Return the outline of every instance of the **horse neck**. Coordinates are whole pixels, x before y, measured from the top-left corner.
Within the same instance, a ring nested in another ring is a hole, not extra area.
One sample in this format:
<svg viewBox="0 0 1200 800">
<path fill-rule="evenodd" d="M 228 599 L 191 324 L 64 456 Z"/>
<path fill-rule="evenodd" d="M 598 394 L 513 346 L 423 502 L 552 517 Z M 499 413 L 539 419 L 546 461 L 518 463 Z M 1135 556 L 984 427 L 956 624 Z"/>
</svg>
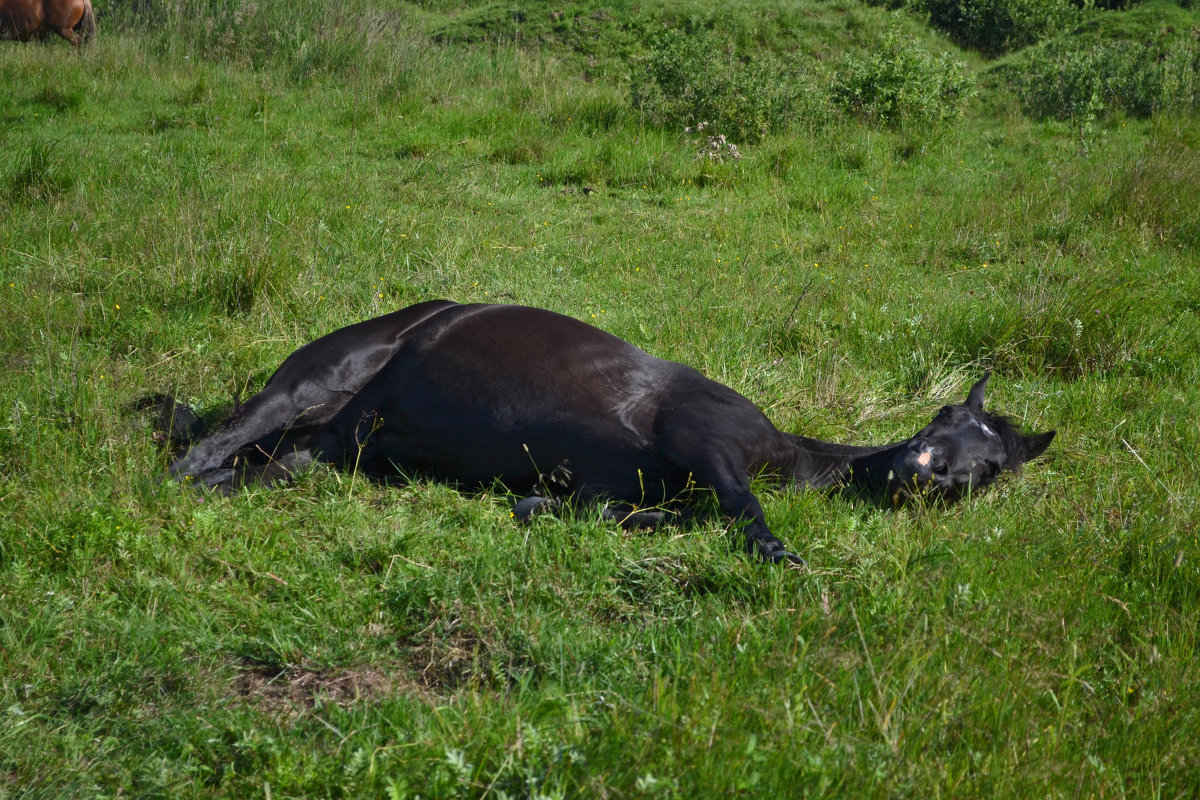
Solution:
<svg viewBox="0 0 1200 800">
<path fill-rule="evenodd" d="M 910 440 L 904 440 L 877 446 L 858 446 L 829 442 L 793 434 L 784 434 L 791 446 L 793 459 L 790 469 L 785 471 L 785 477 L 799 484 L 815 488 L 825 488 L 840 485 L 852 484 L 870 489 L 884 486 L 887 481 L 887 476 L 896 455 Z"/>
</svg>

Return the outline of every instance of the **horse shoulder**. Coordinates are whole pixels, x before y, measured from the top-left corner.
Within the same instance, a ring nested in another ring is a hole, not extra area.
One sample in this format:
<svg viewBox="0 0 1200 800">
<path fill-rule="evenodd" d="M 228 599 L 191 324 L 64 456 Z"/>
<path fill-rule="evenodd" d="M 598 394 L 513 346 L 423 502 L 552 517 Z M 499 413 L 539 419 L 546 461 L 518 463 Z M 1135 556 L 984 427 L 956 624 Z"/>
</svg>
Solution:
<svg viewBox="0 0 1200 800">
<path fill-rule="evenodd" d="M 654 425 L 656 437 L 666 453 L 676 460 L 722 460 L 746 468 L 776 459 L 778 451 L 788 449 L 783 435 L 754 403 L 733 389 L 709 378 L 689 367 L 677 365 L 663 389 Z"/>
</svg>

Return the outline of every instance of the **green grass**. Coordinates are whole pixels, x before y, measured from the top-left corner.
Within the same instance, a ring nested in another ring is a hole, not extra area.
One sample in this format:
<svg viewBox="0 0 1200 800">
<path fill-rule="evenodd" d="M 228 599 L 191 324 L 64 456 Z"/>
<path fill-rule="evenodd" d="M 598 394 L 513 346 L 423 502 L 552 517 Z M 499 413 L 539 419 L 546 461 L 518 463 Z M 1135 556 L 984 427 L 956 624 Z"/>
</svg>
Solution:
<svg viewBox="0 0 1200 800">
<path fill-rule="evenodd" d="M 725 797 L 1193 797 L 1200 783 L 1198 471 L 1200 172 L 1194 109 L 1061 120 L 1031 117 L 991 68 L 1020 69 L 1019 54 L 989 63 L 875 7 L 800 2 L 731 5 L 723 17 L 686 4 L 657 16 L 638 5 L 529 4 L 518 31 L 509 6 L 440 2 L 349 5 L 331 18 L 312 5 L 168 4 L 137 18 L 130 7 L 100 7 L 101 34 L 78 56 L 63 44 L 0 46 L 0 646 L 0 797 Z M 328 330 L 430 297 L 537 304 L 592 322 L 658 355 L 694 365 L 752 398 L 783 428 L 830 439 L 875 443 L 910 434 L 990 367 L 990 402 L 1035 429 L 1060 431 L 1048 457 L 954 508 L 880 509 L 840 495 L 760 491 L 772 529 L 811 563 L 809 572 L 763 568 L 735 551 L 719 521 L 649 534 L 625 534 L 587 514 L 515 528 L 508 496 L 425 483 L 387 487 L 319 468 L 285 489 L 218 498 L 165 481 L 166 458 L 129 402 L 150 391 L 173 391 L 214 420 L 261 386 L 284 355 Z M 973 66 L 981 91 L 957 122 L 876 127 L 824 106 L 721 163 L 697 158 L 694 136 L 645 124 L 629 103 L 628 67 L 663 24 L 703 24 L 747 55 L 806 58 L 806 91 L 820 90 L 846 57 L 873 52 L 895 26 Z M 1134 37 L 1154 21 L 1145 6 L 1120 19 Z M 1169 7 L 1173 26 L 1197 12 Z"/>
</svg>

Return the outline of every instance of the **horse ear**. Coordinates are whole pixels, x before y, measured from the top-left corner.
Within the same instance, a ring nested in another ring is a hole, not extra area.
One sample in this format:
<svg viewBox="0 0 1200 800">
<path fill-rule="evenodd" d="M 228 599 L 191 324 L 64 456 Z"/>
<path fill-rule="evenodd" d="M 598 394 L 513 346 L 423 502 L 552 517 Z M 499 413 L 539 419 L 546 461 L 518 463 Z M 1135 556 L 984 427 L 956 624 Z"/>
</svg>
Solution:
<svg viewBox="0 0 1200 800">
<path fill-rule="evenodd" d="M 1050 431 L 1042 433 L 1022 437 L 1024 442 L 1025 448 L 1024 460 L 1029 461 L 1038 457 L 1044 453 L 1056 435 L 1056 431 Z"/>
<path fill-rule="evenodd" d="M 989 369 L 980 380 L 973 385 L 968 394 L 965 404 L 968 407 L 979 410 L 983 410 L 985 388 L 991 373 Z"/>
</svg>

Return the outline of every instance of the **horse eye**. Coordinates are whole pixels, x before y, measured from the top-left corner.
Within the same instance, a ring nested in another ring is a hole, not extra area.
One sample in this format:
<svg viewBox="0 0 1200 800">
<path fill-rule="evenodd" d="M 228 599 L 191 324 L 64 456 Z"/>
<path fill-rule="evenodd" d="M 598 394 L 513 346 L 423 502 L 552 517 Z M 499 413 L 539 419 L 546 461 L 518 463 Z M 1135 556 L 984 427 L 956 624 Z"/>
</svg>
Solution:
<svg viewBox="0 0 1200 800">
<path fill-rule="evenodd" d="M 938 412 L 936 416 L 939 418 L 943 417 L 949 414 L 951 410 L 949 406 L 943 406 Z"/>
</svg>

